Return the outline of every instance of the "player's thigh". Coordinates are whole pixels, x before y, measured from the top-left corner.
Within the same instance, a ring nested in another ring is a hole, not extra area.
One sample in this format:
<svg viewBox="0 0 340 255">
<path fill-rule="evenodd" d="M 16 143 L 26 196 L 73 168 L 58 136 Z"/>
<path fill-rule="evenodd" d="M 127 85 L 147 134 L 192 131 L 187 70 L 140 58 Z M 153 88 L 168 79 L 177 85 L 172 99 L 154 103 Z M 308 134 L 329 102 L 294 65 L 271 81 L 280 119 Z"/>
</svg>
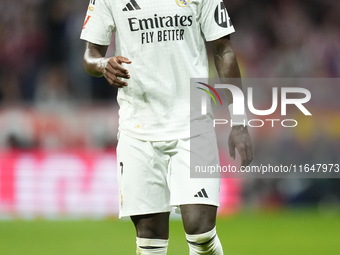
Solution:
<svg viewBox="0 0 340 255">
<path fill-rule="evenodd" d="M 117 148 L 118 179 L 120 206 L 119 216 L 123 217 L 135 215 L 141 215 L 167 212 L 171 211 L 170 202 L 170 193 L 167 182 L 167 168 L 168 162 L 167 158 L 155 151 L 151 143 L 147 141 L 143 141 L 129 137 L 121 133 Z"/>
<path fill-rule="evenodd" d="M 132 220 L 135 226 L 137 234 L 137 237 L 141 238 L 160 239 L 168 239 L 169 237 L 169 217 L 170 213 L 168 212 L 164 212 L 166 213 L 160 213 L 143 215 L 139 215 L 131 216 L 131 220 Z"/>
<path fill-rule="evenodd" d="M 188 204 L 180 206 L 182 217 L 184 229 L 187 234 L 199 234 L 207 232 L 211 230 L 215 227 L 216 223 L 217 206 L 212 205 L 200 204 Z"/>
</svg>

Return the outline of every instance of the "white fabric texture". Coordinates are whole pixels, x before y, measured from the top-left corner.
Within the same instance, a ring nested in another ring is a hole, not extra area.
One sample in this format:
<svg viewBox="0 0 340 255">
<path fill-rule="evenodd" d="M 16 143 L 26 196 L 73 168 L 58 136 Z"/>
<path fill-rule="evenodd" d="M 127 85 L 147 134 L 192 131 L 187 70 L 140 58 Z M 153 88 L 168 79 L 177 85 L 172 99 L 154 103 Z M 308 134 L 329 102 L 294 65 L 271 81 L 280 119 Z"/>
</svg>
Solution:
<svg viewBox="0 0 340 255">
<path fill-rule="evenodd" d="M 200 135 L 196 137 L 190 138 L 167 141 L 159 141 L 155 142 L 139 140 L 128 136 L 122 133 L 119 138 L 117 149 L 117 168 L 120 204 L 119 217 L 125 217 L 133 215 L 139 215 L 171 211 L 171 206 L 175 206 L 183 204 L 206 204 L 219 206 L 219 198 L 220 178 L 190 178 L 190 158 L 193 156 L 199 165 L 203 164 L 216 165 L 219 161 L 215 133 L 211 132 Z M 204 150 L 198 150 L 196 154 L 191 156 L 190 143 L 196 143 L 201 145 Z"/>
<path fill-rule="evenodd" d="M 189 246 L 190 251 L 190 255 L 224 255 L 223 251 L 222 246 L 216 232 L 216 226 L 215 228 L 208 232 L 200 234 L 190 235 L 186 234 L 186 236 Z"/>
<path fill-rule="evenodd" d="M 161 255 L 165 255 L 167 254 L 168 240 L 156 239 L 138 238 L 137 236 L 136 240 L 137 246 L 136 254 L 139 255 L 156 255 L 154 254 Z"/>
</svg>

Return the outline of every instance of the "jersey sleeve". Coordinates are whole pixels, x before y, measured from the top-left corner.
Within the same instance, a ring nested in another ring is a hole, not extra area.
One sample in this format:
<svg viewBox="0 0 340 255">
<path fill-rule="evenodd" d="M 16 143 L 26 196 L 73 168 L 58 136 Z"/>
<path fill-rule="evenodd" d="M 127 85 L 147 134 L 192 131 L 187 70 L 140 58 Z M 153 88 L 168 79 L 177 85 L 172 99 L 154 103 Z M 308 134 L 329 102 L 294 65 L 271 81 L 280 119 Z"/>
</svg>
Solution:
<svg viewBox="0 0 340 255">
<path fill-rule="evenodd" d="M 111 40 L 112 34 L 115 29 L 115 24 L 112 12 L 107 4 L 105 0 L 91 0 L 87 11 L 85 19 L 80 38 L 87 41 L 97 44 L 102 45 L 109 45 Z"/>
<path fill-rule="evenodd" d="M 232 24 L 224 3 L 223 0 L 202 0 L 201 12 L 199 16 L 199 21 L 201 28 L 201 30 L 205 37 L 206 41 L 211 41 L 215 40 L 232 33 L 235 32 L 234 28 Z"/>
</svg>

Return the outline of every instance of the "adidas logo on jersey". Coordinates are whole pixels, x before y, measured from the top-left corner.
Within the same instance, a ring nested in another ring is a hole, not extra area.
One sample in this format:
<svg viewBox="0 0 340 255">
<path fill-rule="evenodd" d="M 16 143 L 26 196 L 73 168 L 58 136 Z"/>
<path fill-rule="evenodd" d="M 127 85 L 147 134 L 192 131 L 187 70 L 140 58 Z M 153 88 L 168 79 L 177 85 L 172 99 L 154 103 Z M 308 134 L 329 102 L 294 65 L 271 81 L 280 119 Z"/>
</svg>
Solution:
<svg viewBox="0 0 340 255">
<path fill-rule="evenodd" d="M 135 0 L 130 0 L 129 4 L 128 2 L 126 6 L 126 7 L 123 8 L 122 11 L 131 11 L 138 10 L 142 9 L 140 7 Z"/>
<path fill-rule="evenodd" d="M 193 196 L 195 197 L 199 197 L 204 198 L 202 197 L 207 198 L 208 198 L 208 196 L 204 188 L 202 190 L 201 188 L 201 192 L 200 190 L 196 195 Z"/>
</svg>

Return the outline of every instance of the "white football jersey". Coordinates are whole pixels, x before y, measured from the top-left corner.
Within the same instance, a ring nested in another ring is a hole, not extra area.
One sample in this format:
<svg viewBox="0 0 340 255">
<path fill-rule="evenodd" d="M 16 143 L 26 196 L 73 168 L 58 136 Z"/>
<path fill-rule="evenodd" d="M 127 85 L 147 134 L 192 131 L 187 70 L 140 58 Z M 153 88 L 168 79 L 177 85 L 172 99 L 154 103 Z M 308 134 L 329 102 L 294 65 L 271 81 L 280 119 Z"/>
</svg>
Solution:
<svg viewBox="0 0 340 255">
<path fill-rule="evenodd" d="M 234 29 L 222 0 L 91 0 L 80 38 L 99 45 L 109 45 L 113 33 L 115 33 L 116 54 L 126 57 L 133 62 L 128 65 L 122 64 L 130 73 L 131 78 L 127 81 L 129 86 L 119 89 L 117 99 L 120 107 L 119 114 L 119 131 L 129 136 L 143 140 L 162 141 L 190 137 L 190 78 L 208 78 L 208 62 L 206 49 L 204 41 L 212 41 L 234 32 Z"/>
</svg>

